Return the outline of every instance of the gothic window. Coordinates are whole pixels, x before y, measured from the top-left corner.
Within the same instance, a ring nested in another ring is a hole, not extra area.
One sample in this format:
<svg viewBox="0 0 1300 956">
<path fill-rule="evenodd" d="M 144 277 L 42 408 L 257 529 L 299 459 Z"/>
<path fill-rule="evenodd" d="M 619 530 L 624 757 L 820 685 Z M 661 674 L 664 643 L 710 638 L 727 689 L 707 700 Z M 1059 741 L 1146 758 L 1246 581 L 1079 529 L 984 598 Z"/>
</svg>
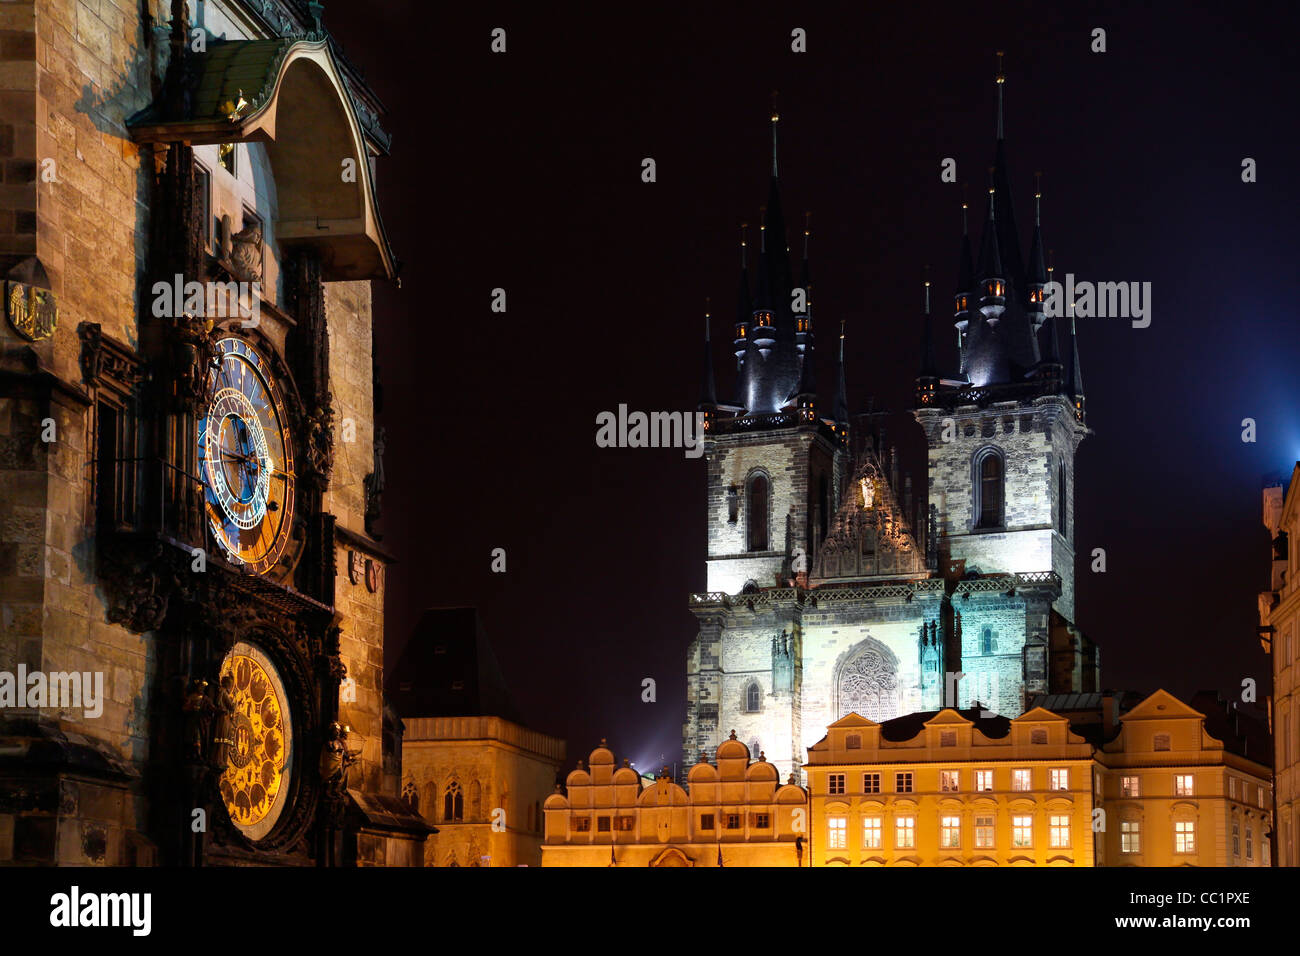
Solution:
<svg viewBox="0 0 1300 956">
<path fill-rule="evenodd" d="M 980 529 L 999 528 L 1004 525 L 1004 463 L 1001 453 L 995 448 L 983 449 L 975 458 L 975 527 Z"/>
<path fill-rule="evenodd" d="M 760 708 L 760 689 L 757 682 L 751 682 L 746 686 L 745 701 L 745 708 L 747 712 L 757 712 Z"/>
<path fill-rule="evenodd" d="M 727 497 L 728 519 L 729 523 L 735 523 L 738 521 L 739 509 L 739 500 L 738 489 L 733 485 L 727 490 Z"/>
<path fill-rule="evenodd" d="M 1063 537 L 1067 534 L 1067 503 L 1068 499 L 1067 492 L 1067 473 L 1064 458 L 1058 464 L 1058 530 Z"/>
<path fill-rule="evenodd" d="M 482 789 L 479 781 L 474 781 L 470 788 L 472 820 L 481 820 L 483 815 L 482 810 Z"/>
<path fill-rule="evenodd" d="M 443 821 L 448 822 L 461 822 L 464 818 L 464 797 L 459 783 L 453 781 L 447 786 L 443 800 Z"/>
<path fill-rule="evenodd" d="M 993 654 L 997 652 L 996 632 L 988 626 L 982 629 L 981 640 L 981 653 L 985 655 Z"/>
<path fill-rule="evenodd" d="M 898 716 L 897 681 L 894 664 L 876 649 L 867 648 L 843 666 L 840 672 L 838 683 L 839 717 L 853 712 L 878 722 Z"/>
<path fill-rule="evenodd" d="M 768 477 L 761 472 L 753 475 L 747 483 L 746 503 L 747 550 L 752 552 L 769 551 L 769 509 L 770 485 Z"/>
<path fill-rule="evenodd" d="M 419 812 L 419 799 L 417 787 L 413 782 L 408 781 L 403 787 L 402 798 L 411 811 L 417 813 Z"/>
</svg>

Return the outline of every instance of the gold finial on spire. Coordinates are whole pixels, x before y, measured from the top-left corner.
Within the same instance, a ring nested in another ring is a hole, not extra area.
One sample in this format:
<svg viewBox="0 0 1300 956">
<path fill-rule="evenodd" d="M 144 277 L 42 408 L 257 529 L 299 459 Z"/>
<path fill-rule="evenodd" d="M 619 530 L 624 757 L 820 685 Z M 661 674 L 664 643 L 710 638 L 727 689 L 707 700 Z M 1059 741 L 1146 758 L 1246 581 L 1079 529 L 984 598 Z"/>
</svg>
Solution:
<svg viewBox="0 0 1300 956">
<path fill-rule="evenodd" d="M 804 241 L 803 259 L 808 259 L 809 249 L 810 227 L 810 219 L 811 215 L 810 211 L 805 211 L 805 218 Z"/>
<path fill-rule="evenodd" d="M 1040 210 L 1042 194 L 1041 193 L 1041 179 L 1042 175 L 1041 171 L 1035 171 L 1036 186 L 1035 199 L 1035 225 L 1040 227 Z"/>
<path fill-rule="evenodd" d="M 1004 53 L 1003 51 L 997 51 L 998 65 L 998 69 L 996 77 L 996 82 L 1000 85 L 1005 82 L 1005 77 L 1002 64 Z"/>
<path fill-rule="evenodd" d="M 777 149 L 777 124 L 780 119 L 776 104 L 777 90 L 772 90 L 772 108 L 770 116 L 772 131 L 772 177 L 778 177 Z"/>
<path fill-rule="evenodd" d="M 1005 75 L 1002 68 L 1003 51 L 997 51 L 998 63 L 998 71 L 996 77 L 996 81 L 998 93 L 997 132 L 997 138 L 1000 142 L 1004 137 L 1003 112 L 1003 88 L 1005 81 Z"/>
</svg>

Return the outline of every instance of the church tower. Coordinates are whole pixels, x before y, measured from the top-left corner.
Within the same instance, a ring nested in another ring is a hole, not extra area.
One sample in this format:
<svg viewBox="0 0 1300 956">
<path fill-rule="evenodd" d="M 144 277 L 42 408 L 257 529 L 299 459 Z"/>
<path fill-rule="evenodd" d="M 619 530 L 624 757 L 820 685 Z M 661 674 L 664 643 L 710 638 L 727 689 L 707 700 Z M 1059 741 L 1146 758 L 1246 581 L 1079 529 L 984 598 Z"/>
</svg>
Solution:
<svg viewBox="0 0 1300 956">
<path fill-rule="evenodd" d="M 993 697 L 1001 714 L 1025 697 L 1064 684 L 1065 690 L 1095 690 L 1096 650 L 1073 628 L 1075 543 L 1073 498 L 1075 453 L 1088 431 L 1083 414 L 1082 386 L 1073 331 L 1069 375 L 1061 362 L 1056 321 L 1043 312 L 1046 280 L 1039 210 L 1041 194 L 1035 194 L 1035 224 L 1028 262 L 1022 260 L 1006 158 L 1002 105 L 1004 75 L 998 69 L 998 135 L 977 265 L 972 266 L 969 236 L 962 237 L 954 311 L 960 354 L 960 374 L 937 382 L 932 356 L 925 355 L 917 382 L 916 417 L 927 436 L 930 514 L 936 529 L 937 565 L 953 587 L 954 642 L 960 650 L 961 704 Z"/>
<path fill-rule="evenodd" d="M 742 233 L 742 257 L 734 340 L 737 373 L 734 400 L 722 403 L 713 397 L 712 366 L 706 358 L 703 410 L 707 421 L 707 592 L 691 605 L 702 625 L 688 660 L 688 709 L 683 750 L 693 759 L 702 748 L 711 751 L 732 728 L 718 724 L 729 703 L 748 714 L 762 715 L 745 742 L 785 740 L 782 751 L 769 747 L 769 756 L 789 766 L 803 761 L 789 741 L 799 741 L 800 645 L 797 586 L 806 586 L 809 560 L 826 537 L 837 508 L 847 460 L 848 433 L 847 408 L 840 393 L 830 418 L 821 415 L 814 377 L 813 293 L 808 258 L 809 229 L 805 227 L 800 285 L 795 284 L 790 259 L 777 156 L 777 114 L 771 115 L 772 155 L 769 189 L 760 227 L 756 288 L 751 292 L 747 247 Z M 730 644 L 724 674 L 722 642 L 723 616 L 710 598 L 764 592 L 751 640 Z"/>
</svg>

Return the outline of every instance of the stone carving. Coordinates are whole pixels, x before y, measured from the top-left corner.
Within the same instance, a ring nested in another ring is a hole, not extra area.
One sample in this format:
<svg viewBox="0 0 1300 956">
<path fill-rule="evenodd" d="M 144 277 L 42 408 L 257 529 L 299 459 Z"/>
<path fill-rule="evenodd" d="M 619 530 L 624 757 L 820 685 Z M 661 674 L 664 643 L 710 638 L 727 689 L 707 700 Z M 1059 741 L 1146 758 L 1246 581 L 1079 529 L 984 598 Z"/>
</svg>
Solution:
<svg viewBox="0 0 1300 956">
<path fill-rule="evenodd" d="M 238 232 L 230 236 L 231 250 L 230 262 L 246 281 L 261 283 L 263 275 L 263 233 L 261 225 L 254 220 Z"/>
<path fill-rule="evenodd" d="M 229 673 L 222 677 L 213 708 L 216 716 L 214 724 L 210 750 L 212 766 L 219 772 L 224 772 L 228 764 L 231 749 L 234 745 L 236 704 L 233 693 L 233 678 Z"/>
<path fill-rule="evenodd" d="M 328 394 L 323 405 L 318 406 L 307 416 L 306 423 L 307 440 L 306 447 L 306 456 L 311 470 L 317 478 L 322 490 L 327 483 L 331 472 L 334 448 L 333 423 L 333 409 Z"/>
<path fill-rule="evenodd" d="M 205 751 L 212 711 L 212 705 L 207 693 L 208 681 L 196 680 L 191 682 L 183 702 L 185 751 L 187 758 L 193 761 L 201 761 Z"/>
<path fill-rule="evenodd" d="M 843 668 L 839 678 L 839 717 L 853 712 L 878 722 L 890 719 L 897 715 L 897 680 L 892 666 L 877 650 L 867 649 Z"/>
</svg>

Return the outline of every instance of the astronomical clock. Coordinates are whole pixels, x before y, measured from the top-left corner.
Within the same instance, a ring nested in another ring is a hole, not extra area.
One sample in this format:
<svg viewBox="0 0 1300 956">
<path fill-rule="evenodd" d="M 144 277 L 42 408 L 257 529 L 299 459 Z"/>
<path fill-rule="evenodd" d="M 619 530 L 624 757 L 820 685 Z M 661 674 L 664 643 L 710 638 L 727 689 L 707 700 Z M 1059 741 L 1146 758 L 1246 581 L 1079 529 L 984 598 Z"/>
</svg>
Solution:
<svg viewBox="0 0 1300 956">
<path fill-rule="evenodd" d="M 257 575 L 271 571 L 284 552 L 292 525 L 295 485 L 293 443 L 280 390 L 265 358 L 250 344 L 234 336 L 218 339 L 207 411 L 198 425 L 198 454 L 205 491 L 206 514 L 216 541 L 231 560 Z"/>
</svg>

